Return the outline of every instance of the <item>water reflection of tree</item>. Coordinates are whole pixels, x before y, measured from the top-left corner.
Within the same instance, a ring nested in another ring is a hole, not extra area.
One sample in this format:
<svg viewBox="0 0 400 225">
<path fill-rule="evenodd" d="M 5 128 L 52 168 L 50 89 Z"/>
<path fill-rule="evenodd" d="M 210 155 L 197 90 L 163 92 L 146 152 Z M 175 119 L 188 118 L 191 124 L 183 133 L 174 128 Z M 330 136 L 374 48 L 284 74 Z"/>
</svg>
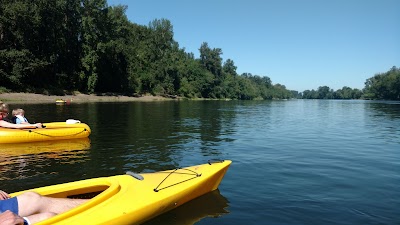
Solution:
<svg viewBox="0 0 400 225">
<path fill-rule="evenodd" d="M 219 142 L 227 140 L 220 138 L 223 125 L 230 124 L 234 116 L 231 110 L 222 111 L 223 107 L 221 103 L 226 106 L 226 103 L 219 101 L 208 102 L 210 101 L 200 102 L 186 101 L 184 102 L 174 102 L 152 103 L 135 105 L 134 119 L 130 123 L 138 132 L 132 132 L 130 137 L 132 142 L 137 146 L 135 150 L 138 154 L 134 155 L 142 160 L 137 163 L 146 163 L 146 169 L 153 170 L 164 170 L 179 166 L 182 159 L 188 154 L 194 154 L 200 150 L 203 156 L 217 155 L 221 154 L 212 146 L 217 146 Z M 157 158 L 153 161 L 145 160 L 147 158 Z"/>
<path fill-rule="evenodd" d="M 392 120 L 398 120 L 400 117 L 400 102 L 390 101 L 374 101 L 367 105 L 376 112 L 372 115 L 373 117 L 380 116 L 384 116 Z"/>
<path fill-rule="evenodd" d="M 370 129 L 377 129 L 376 134 L 380 134 L 381 138 L 396 142 L 399 142 L 398 137 L 400 133 L 400 102 L 388 101 L 374 101 L 369 104 L 366 104 L 369 109 L 369 121 L 368 121 Z"/>
<path fill-rule="evenodd" d="M 217 147 L 223 142 L 229 142 L 233 141 L 232 139 L 223 137 L 225 136 L 233 132 L 234 132 L 235 110 L 235 103 L 230 102 L 218 101 L 214 101 L 210 102 L 206 101 L 201 104 L 198 117 L 201 121 L 199 129 L 200 130 L 201 148 L 201 152 L 203 156 L 210 156 L 217 157 L 221 155 L 220 149 Z"/>
<path fill-rule="evenodd" d="M 93 112 L 97 121 L 93 121 L 96 125 L 92 127 L 93 132 L 91 138 L 93 138 L 91 155 L 93 160 L 86 165 L 88 171 L 92 171 L 91 167 L 97 167 L 97 175 L 110 175 L 128 170 L 139 172 L 144 172 L 164 170 L 182 166 L 182 160 L 189 154 L 199 154 L 203 156 L 216 156 L 220 154 L 217 147 L 221 141 L 232 141 L 227 138 L 221 137 L 221 134 L 232 132 L 234 113 L 229 107 L 234 107 L 229 103 L 218 101 L 212 102 L 173 101 L 169 102 L 143 102 L 94 104 Z M 109 165 L 113 167 L 106 168 L 100 167 L 97 165 Z M 185 166 L 190 164 L 186 161 Z"/>
<path fill-rule="evenodd" d="M 91 110 L 94 116 L 93 122 L 92 143 L 91 160 L 85 167 L 87 171 L 90 171 L 88 176 L 101 176 L 112 175 L 130 170 L 137 172 L 169 169 L 179 166 L 171 157 L 171 153 L 167 147 L 174 141 L 171 137 L 174 124 L 174 117 L 175 107 L 173 102 L 130 102 L 128 103 L 99 103 L 91 105 Z"/>
</svg>

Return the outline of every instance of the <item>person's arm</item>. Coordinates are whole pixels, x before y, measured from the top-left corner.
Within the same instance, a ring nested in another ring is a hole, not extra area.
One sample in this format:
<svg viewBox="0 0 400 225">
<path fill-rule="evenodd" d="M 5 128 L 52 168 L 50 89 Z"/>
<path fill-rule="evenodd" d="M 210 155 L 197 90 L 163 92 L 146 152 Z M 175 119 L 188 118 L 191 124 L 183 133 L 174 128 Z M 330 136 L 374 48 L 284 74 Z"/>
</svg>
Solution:
<svg viewBox="0 0 400 225">
<path fill-rule="evenodd" d="M 0 120 L 0 127 L 11 128 L 41 128 L 42 126 L 42 124 L 41 123 L 31 124 L 15 124 L 4 121 L 5 120 Z"/>
<path fill-rule="evenodd" d="M 8 210 L 6 210 L 6 211 L 0 214 L 0 224 L 3 225 L 20 225 L 24 224 L 24 219 L 21 217 Z"/>
</svg>

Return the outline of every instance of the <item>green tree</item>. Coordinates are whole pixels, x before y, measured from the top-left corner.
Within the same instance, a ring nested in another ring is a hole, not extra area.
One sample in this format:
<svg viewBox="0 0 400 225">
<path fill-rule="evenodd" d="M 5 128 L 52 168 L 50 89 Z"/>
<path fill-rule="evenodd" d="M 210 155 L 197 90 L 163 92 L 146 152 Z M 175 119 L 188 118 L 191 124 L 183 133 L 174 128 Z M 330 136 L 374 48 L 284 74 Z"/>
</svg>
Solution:
<svg viewBox="0 0 400 225">
<path fill-rule="evenodd" d="M 13 89 L 17 89 L 29 86 L 42 85 L 43 80 L 38 78 L 36 75 L 43 71 L 49 63 L 36 55 L 40 36 L 38 31 L 41 23 L 40 14 L 38 6 L 28 1 L 9 1 L 3 0 L 0 5 L 0 37 L 1 41 L 0 52 L 0 78 L 2 81 L 2 85 Z"/>
<path fill-rule="evenodd" d="M 223 72 L 227 74 L 230 74 L 234 76 L 237 76 L 237 71 L 236 73 L 237 67 L 235 65 L 233 60 L 229 59 L 227 59 L 224 63 L 224 64 L 222 68 Z"/>
<path fill-rule="evenodd" d="M 104 23 L 105 33 L 102 42 L 97 45 L 99 59 L 98 68 L 98 80 L 95 91 L 100 92 L 119 92 L 126 93 L 133 92 L 133 87 L 130 86 L 128 73 L 130 62 L 129 54 L 135 54 L 129 46 L 130 44 L 128 40 L 132 37 L 130 23 L 125 14 L 126 7 L 123 6 L 108 7 L 107 19 Z"/>
<path fill-rule="evenodd" d="M 393 66 L 390 70 L 384 73 L 377 74 L 374 76 L 366 80 L 365 84 L 364 93 L 364 97 L 370 99 L 381 99 L 396 100 L 400 99 L 400 69 Z"/>
<path fill-rule="evenodd" d="M 201 46 L 199 50 L 200 50 L 200 60 L 205 69 L 209 70 L 219 81 L 223 80 L 220 77 L 222 73 L 222 61 L 221 54 L 222 56 L 222 51 L 220 48 L 216 48 L 212 49 L 209 47 L 207 42 L 203 42 Z"/>
<path fill-rule="evenodd" d="M 247 74 L 238 76 L 233 59 L 228 59 L 222 64 L 222 49 L 209 47 L 206 41 L 200 45 L 200 58 L 196 59 L 193 53 L 186 53 L 173 38 L 173 27 L 170 21 L 165 19 L 155 19 L 146 26 L 139 25 L 129 21 L 126 16 L 126 6 L 107 7 L 106 0 L 39 0 L 35 1 L 19 0 L 0 0 L 0 78 L 4 87 L 14 89 L 37 90 L 43 89 L 64 90 L 78 90 L 91 93 L 101 92 L 180 95 L 195 98 L 265 99 L 286 98 L 292 93 L 283 85 L 273 85 L 270 77 Z"/>
<path fill-rule="evenodd" d="M 318 99 L 332 99 L 333 97 L 333 90 L 332 90 L 327 86 L 320 86 L 317 91 L 318 93 Z"/>
<path fill-rule="evenodd" d="M 80 37 L 81 31 L 81 25 L 82 17 L 80 12 L 81 8 L 80 9 L 81 0 L 66 0 L 61 2 L 59 11 L 64 13 L 57 19 L 61 21 L 60 25 L 61 29 L 62 27 L 60 35 L 57 40 L 58 46 L 55 50 L 58 55 L 57 59 L 57 63 L 54 68 L 58 68 L 56 76 L 58 87 L 62 87 L 73 90 L 79 86 L 79 74 L 81 63 L 82 48 L 81 43 Z"/>
<path fill-rule="evenodd" d="M 82 58 L 81 56 L 82 69 L 80 73 L 80 79 L 84 89 L 91 93 L 95 91 L 98 80 L 98 71 L 99 55 L 98 46 L 102 44 L 102 40 L 104 37 L 104 31 L 103 27 L 108 10 L 105 0 L 82 0 L 82 30 L 81 34 L 82 46 Z"/>
</svg>

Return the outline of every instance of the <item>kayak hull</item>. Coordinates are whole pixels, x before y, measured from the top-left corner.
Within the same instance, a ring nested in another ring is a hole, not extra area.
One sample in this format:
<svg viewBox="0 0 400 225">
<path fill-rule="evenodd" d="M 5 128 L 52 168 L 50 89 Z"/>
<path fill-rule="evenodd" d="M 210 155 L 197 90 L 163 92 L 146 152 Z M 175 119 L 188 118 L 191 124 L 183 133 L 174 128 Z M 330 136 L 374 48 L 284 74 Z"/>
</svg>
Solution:
<svg viewBox="0 0 400 225">
<path fill-rule="evenodd" d="M 86 123 L 68 124 L 65 122 L 55 122 L 51 123 L 45 123 L 45 128 L 29 129 L 18 129 L 4 128 L 0 128 L 0 143 L 18 143 L 35 142 L 42 141 L 65 140 L 70 139 L 85 138 L 89 136 L 91 132 L 90 128 Z"/>
<path fill-rule="evenodd" d="M 55 197 L 63 197 L 78 198 L 85 195 L 96 195 L 87 202 L 75 208 L 44 221 L 38 223 L 38 225 L 59 224 L 139 224 L 177 207 L 195 198 L 217 189 L 229 166 L 232 161 L 226 160 L 217 162 L 188 167 L 180 169 L 135 175 L 120 175 L 109 177 L 96 178 L 68 183 L 55 185 L 29 190 L 34 191 L 46 196 Z M 15 196 L 21 193 L 21 192 L 11 194 Z M 134 177 L 144 178 L 141 180 Z"/>
</svg>

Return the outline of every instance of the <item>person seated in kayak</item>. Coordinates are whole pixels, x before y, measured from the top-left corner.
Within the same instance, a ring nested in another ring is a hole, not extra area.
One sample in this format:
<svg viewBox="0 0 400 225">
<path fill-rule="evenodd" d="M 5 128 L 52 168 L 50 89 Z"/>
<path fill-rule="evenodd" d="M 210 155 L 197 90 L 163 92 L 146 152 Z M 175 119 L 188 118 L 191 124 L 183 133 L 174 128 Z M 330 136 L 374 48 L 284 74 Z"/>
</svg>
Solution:
<svg viewBox="0 0 400 225">
<path fill-rule="evenodd" d="M 7 104 L 0 101 L 0 127 L 9 128 L 41 128 L 43 124 L 39 123 L 31 124 L 30 123 L 22 124 L 15 124 L 11 122 L 9 122 L 7 118 L 9 110 L 8 106 Z"/>
<path fill-rule="evenodd" d="M 1 190 L 0 191 L 0 213 L 4 213 L 8 210 L 17 215 L 21 217 L 25 220 L 25 224 L 34 224 L 52 217 L 58 214 L 65 212 L 86 202 L 89 199 L 77 199 L 59 198 L 55 198 L 43 196 L 35 192 L 26 192 L 19 195 L 15 197 L 12 197 L 7 193 Z"/>
<path fill-rule="evenodd" d="M 19 108 L 18 109 L 14 109 L 12 112 L 12 117 L 13 115 L 12 121 L 16 124 L 29 124 L 29 123 L 25 116 L 23 115 L 25 115 L 25 111 L 23 109 Z"/>
</svg>

